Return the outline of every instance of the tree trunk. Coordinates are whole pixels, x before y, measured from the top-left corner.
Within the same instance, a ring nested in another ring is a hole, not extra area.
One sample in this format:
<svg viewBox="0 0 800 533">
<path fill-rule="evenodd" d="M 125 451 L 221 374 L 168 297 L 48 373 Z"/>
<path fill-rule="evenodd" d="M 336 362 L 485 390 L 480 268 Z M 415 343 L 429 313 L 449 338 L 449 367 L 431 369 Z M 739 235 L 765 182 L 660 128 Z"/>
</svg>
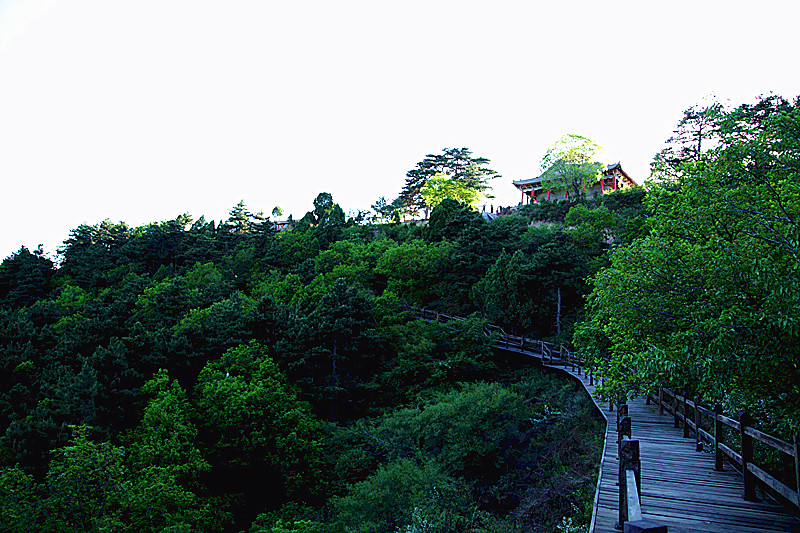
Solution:
<svg viewBox="0 0 800 533">
<path fill-rule="evenodd" d="M 557 333 L 560 337 L 561 333 L 561 290 L 560 285 L 557 290 L 557 304 L 556 325 Z"/>
</svg>

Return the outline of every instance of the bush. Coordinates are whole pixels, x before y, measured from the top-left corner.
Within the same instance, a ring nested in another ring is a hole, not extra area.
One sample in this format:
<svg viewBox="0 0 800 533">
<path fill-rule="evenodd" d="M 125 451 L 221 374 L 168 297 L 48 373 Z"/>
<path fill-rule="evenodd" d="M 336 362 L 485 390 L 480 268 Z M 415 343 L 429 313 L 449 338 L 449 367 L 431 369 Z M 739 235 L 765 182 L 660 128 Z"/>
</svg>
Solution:
<svg viewBox="0 0 800 533">
<path fill-rule="evenodd" d="M 461 532 L 468 526 L 475 507 L 466 484 L 445 474 L 444 470 L 434 462 L 418 463 L 411 459 L 399 459 L 379 468 L 377 472 L 364 481 L 353 486 L 349 494 L 334 501 L 339 522 L 350 532 L 371 533 L 424 531 L 434 533 Z"/>
</svg>

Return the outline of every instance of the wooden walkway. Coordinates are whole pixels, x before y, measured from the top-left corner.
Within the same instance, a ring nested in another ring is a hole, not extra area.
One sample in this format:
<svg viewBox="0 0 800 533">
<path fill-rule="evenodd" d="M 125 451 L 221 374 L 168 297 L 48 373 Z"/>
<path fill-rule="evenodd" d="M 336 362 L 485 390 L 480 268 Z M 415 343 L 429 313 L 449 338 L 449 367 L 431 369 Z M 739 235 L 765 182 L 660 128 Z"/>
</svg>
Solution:
<svg viewBox="0 0 800 533">
<path fill-rule="evenodd" d="M 641 517 L 667 527 L 670 533 L 717 533 L 800 532 L 800 518 L 759 493 L 759 502 L 743 500 L 744 485 L 742 476 L 726 462 L 724 471 L 714 471 L 714 457 L 712 453 L 697 452 L 695 438 L 684 438 L 682 429 L 674 428 L 674 416 L 660 413 L 658 405 L 647 405 L 645 399 L 639 398 L 628 401 L 628 414 L 632 421 L 632 440 L 638 440 L 641 463 Z M 616 413 L 599 404 L 594 396 L 595 388 L 578 366 L 571 367 L 559 358 L 580 364 L 571 353 L 564 354 L 563 345 L 557 352 L 540 341 L 532 342 L 506 334 L 499 327 L 491 326 L 502 335 L 495 348 L 519 353 L 537 359 L 546 367 L 567 373 L 583 384 L 607 422 L 606 436 L 589 533 L 615 533 L 619 515 L 619 464 L 617 457 Z M 421 318 L 447 321 L 464 319 L 431 312 L 420 310 Z"/>
<path fill-rule="evenodd" d="M 674 418 L 667 413 L 660 415 L 658 405 L 646 405 L 645 399 L 638 398 L 628 402 L 629 414 L 632 420 L 632 438 L 639 441 L 642 479 L 641 500 L 643 518 L 655 521 L 667 526 L 670 533 L 717 533 L 800 532 L 800 519 L 769 499 L 763 498 L 756 503 L 743 500 L 743 477 L 727 463 L 723 472 L 714 471 L 714 454 L 695 451 L 695 437 L 684 438 L 682 429 L 674 428 Z M 607 421 L 606 438 L 598 482 L 594 513 L 590 533 L 617 533 L 619 488 L 617 484 L 619 464 L 617 458 L 616 412 L 609 410 L 609 404 L 599 404 L 594 397 L 594 389 L 586 375 L 561 365 L 550 365 L 543 361 L 543 366 L 567 373 L 583 384 Z M 513 347 L 497 346 L 503 349 L 520 353 L 542 360 L 539 355 Z"/>
<path fill-rule="evenodd" d="M 643 397 L 628 401 L 629 416 L 632 420 L 632 438 L 640 441 L 642 482 L 641 501 L 643 518 L 653 520 L 668 526 L 669 531 L 675 533 L 727 532 L 800 532 L 800 521 L 778 505 L 765 498 L 756 503 L 743 500 L 743 477 L 728 464 L 723 472 L 714 471 L 714 454 L 695 451 L 695 438 L 684 438 L 682 429 L 674 428 L 674 418 L 668 414 L 660 415 L 658 405 L 647 405 Z M 609 421 L 606 437 L 606 447 L 602 463 L 599 494 L 594 533 L 612 533 L 618 518 L 618 462 L 616 458 L 616 415 L 608 412 L 607 405 L 605 412 Z"/>
</svg>

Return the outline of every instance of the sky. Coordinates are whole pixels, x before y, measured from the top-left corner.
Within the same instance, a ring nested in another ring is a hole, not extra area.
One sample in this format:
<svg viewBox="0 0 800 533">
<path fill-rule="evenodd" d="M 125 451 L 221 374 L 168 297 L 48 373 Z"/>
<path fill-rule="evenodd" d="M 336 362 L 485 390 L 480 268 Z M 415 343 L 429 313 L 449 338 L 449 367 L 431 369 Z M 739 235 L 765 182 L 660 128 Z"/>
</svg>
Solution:
<svg viewBox="0 0 800 533">
<path fill-rule="evenodd" d="M 494 205 L 515 205 L 521 197 L 510 181 L 538 176 L 545 149 L 567 132 L 589 137 L 604 147 L 609 162 L 617 162 L 640 183 L 649 176 L 649 161 L 662 148 L 685 109 L 711 97 L 735 105 L 772 93 L 791 98 L 800 94 L 796 26 L 800 5 L 793 1 L 725 2 L 701 0 L 660 2 L 624 1 L 382 1 L 111 0 L 0 0 L 0 258 L 42 244 L 51 255 L 75 227 L 108 219 L 135 226 L 171 219 L 184 213 L 219 221 L 242 199 L 251 211 L 269 214 L 276 205 L 299 219 L 320 192 L 329 192 L 345 211 L 367 210 L 381 195 L 391 202 L 404 186 L 406 173 L 426 156 L 450 147 L 467 147 L 503 176 L 492 181 Z"/>
</svg>

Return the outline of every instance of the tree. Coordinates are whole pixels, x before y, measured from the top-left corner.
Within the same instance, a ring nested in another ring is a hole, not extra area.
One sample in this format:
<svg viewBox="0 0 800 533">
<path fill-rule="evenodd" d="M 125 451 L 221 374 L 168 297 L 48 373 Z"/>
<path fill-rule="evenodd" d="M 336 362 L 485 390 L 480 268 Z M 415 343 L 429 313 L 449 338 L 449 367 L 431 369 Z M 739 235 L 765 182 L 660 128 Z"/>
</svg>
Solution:
<svg viewBox="0 0 800 533">
<path fill-rule="evenodd" d="M 677 178 L 683 164 L 699 161 L 703 153 L 717 144 L 719 137 L 719 119 L 723 111 L 722 105 L 714 102 L 707 106 L 698 105 L 687 109 L 677 125 L 673 135 L 666 141 L 667 147 L 654 156 L 651 166 L 651 173 L 654 178 L 664 181 L 671 181 Z"/>
<path fill-rule="evenodd" d="M 106 443 L 96 443 L 89 440 L 87 427 L 76 427 L 74 431 L 74 436 L 69 445 L 57 450 L 46 477 L 48 496 L 45 505 L 46 531 L 84 532 L 124 530 L 123 507 L 130 494 L 130 482 L 125 465 L 125 449 Z"/>
<path fill-rule="evenodd" d="M 430 241 L 448 240 L 453 241 L 457 239 L 460 234 L 469 228 L 475 225 L 482 225 L 484 221 L 479 213 L 457 200 L 449 198 L 443 198 L 434 208 L 432 212 L 427 226 L 425 229 L 426 238 Z"/>
<path fill-rule="evenodd" d="M 110 284 L 107 276 L 123 263 L 127 263 L 128 259 L 122 255 L 122 251 L 132 236 L 132 231 L 125 222 L 114 223 L 107 219 L 93 226 L 82 224 L 78 228 L 71 230 L 69 238 L 64 241 L 58 252 L 63 257 L 59 269 L 59 276 L 72 278 L 76 284 L 84 288 Z"/>
<path fill-rule="evenodd" d="M 296 333 L 298 339 L 294 353 L 285 353 L 289 374 L 302 388 L 305 395 L 312 403 L 317 411 L 336 420 L 352 418 L 353 410 L 364 405 L 365 384 L 375 373 L 377 362 L 375 355 L 377 340 L 371 330 L 375 323 L 373 298 L 358 285 L 350 284 L 343 278 L 338 278 L 321 298 L 315 308 L 308 314 L 298 318 Z"/>
<path fill-rule="evenodd" d="M 55 272 L 55 266 L 51 260 L 45 257 L 41 247 L 31 253 L 26 247 L 21 247 L 19 251 L 6 258 L 0 265 L 0 303 L 13 308 L 31 305 L 37 300 L 46 296 L 50 288 L 50 281 Z"/>
<path fill-rule="evenodd" d="M 403 207 L 401 199 L 399 197 L 389 204 L 383 195 L 375 203 L 371 205 L 371 208 L 375 214 L 372 218 L 374 223 L 393 223 L 400 222 L 400 213 Z"/>
<path fill-rule="evenodd" d="M 576 345 L 599 365 L 607 367 L 609 395 L 665 386 L 703 396 L 710 403 L 722 403 L 730 413 L 748 409 L 796 432 L 800 418 L 800 378 L 797 367 L 800 326 L 800 109 L 775 96 L 728 111 L 714 111 L 713 130 L 719 132 L 717 144 L 678 166 L 674 183 L 650 188 L 647 201 L 653 214 L 650 234 L 614 251 L 609 268 L 597 274 L 589 304 L 589 317 L 575 336 Z"/>
<path fill-rule="evenodd" d="M 322 248 L 326 247 L 330 243 L 338 239 L 341 234 L 341 230 L 346 224 L 346 219 L 345 214 L 340 205 L 334 202 L 331 194 L 326 192 L 321 192 L 313 201 L 314 209 L 306 213 L 299 222 L 301 226 L 312 229 L 312 233 Z"/>
<path fill-rule="evenodd" d="M 347 495 L 333 500 L 340 524 L 344 531 L 356 531 L 364 533 L 380 533 L 390 531 L 435 531 L 443 533 L 467 531 L 476 507 L 472 500 L 467 484 L 458 479 L 447 476 L 441 467 L 432 461 L 421 464 L 412 459 L 401 459 L 382 466 L 366 480 L 353 486 Z"/>
<path fill-rule="evenodd" d="M 142 388 L 142 392 L 151 396 L 143 413 L 141 422 L 131 435 L 131 456 L 133 465 L 139 470 L 150 468 L 163 469 L 176 480 L 187 481 L 196 481 L 200 474 L 208 470 L 209 466 L 202 456 L 196 445 L 197 429 L 192 421 L 193 411 L 186 397 L 186 393 L 176 380 L 170 382 L 167 371 L 162 368 Z"/>
<path fill-rule="evenodd" d="M 278 504 L 289 498 L 308 498 L 322 490 L 320 466 L 320 449 L 318 422 L 311 413 L 308 405 L 298 399 L 296 390 L 287 380 L 269 355 L 266 347 L 255 342 L 228 349 L 220 360 L 209 362 L 201 371 L 196 384 L 197 409 L 204 414 L 200 425 L 201 435 L 208 447 L 208 459 L 212 466 L 211 474 L 219 494 L 240 494 L 258 509 Z"/>
<path fill-rule="evenodd" d="M 249 232 L 253 224 L 254 215 L 247 210 L 244 200 L 242 200 L 229 211 L 229 217 L 225 224 L 230 228 L 230 232 L 236 234 L 244 234 Z"/>
<path fill-rule="evenodd" d="M 410 212 L 415 212 L 425 207 L 425 201 L 421 192 L 429 179 L 437 174 L 443 174 L 463 186 L 481 193 L 489 189 L 488 180 L 502 176 L 495 171 L 484 166 L 489 164 L 490 160 L 482 157 L 472 157 L 471 151 L 466 148 L 445 148 L 442 154 L 428 154 L 424 160 L 418 163 L 415 168 L 407 172 L 406 183 L 400 194 L 400 198 L 406 209 Z"/>
<path fill-rule="evenodd" d="M 585 187 L 592 185 L 600 179 L 602 175 L 603 163 L 599 161 L 603 154 L 603 149 L 596 142 L 585 137 L 573 134 L 566 134 L 554 143 L 547 151 L 541 162 L 542 178 L 543 187 L 565 190 L 572 199 L 583 199 Z"/>
<path fill-rule="evenodd" d="M 32 530 L 35 524 L 39 524 L 41 509 L 41 505 L 36 496 L 36 484 L 32 476 L 24 473 L 18 466 L 13 467 L 0 467 L 0 531 L 12 533 L 24 533 Z"/>
<path fill-rule="evenodd" d="M 480 197 L 480 192 L 476 189 L 462 184 L 454 179 L 447 178 L 446 174 L 438 173 L 428 179 L 425 185 L 420 192 L 426 205 L 435 207 L 441 203 L 444 199 L 450 199 L 474 209 Z"/>
</svg>

